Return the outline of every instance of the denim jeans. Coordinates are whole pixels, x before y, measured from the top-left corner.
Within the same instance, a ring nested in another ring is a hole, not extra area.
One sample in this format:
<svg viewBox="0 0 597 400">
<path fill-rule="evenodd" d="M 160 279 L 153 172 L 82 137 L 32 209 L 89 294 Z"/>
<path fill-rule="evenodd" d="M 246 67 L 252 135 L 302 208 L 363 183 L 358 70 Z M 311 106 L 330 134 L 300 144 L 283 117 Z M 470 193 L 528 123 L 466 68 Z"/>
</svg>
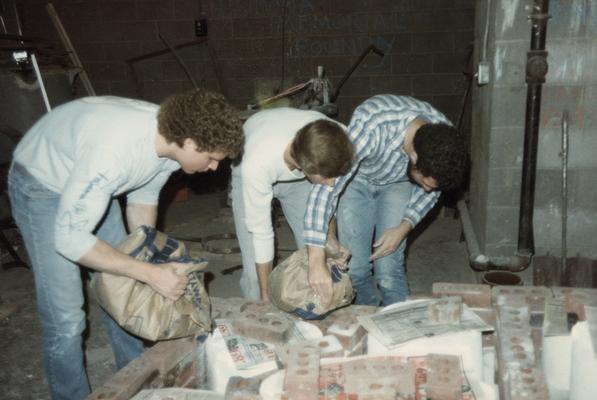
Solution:
<svg viewBox="0 0 597 400">
<path fill-rule="evenodd" d="M 260 299 L 260 290 L 255 263 L 253 241 L 253 235 L 248 231 L 244 220 L 245 212 L 242 191 L 242 179 L 237 169 L 233 169 L 232 176 L 232 204 L 236 233 L 241 250 L 243 269 L 240 283 L 241 291 L 244 297 L 250 299 Z M 303 236 L 303 222 L 308 198 L 312 185 L 307 179 L 297 181 L 287 182 L 278 182 L 273 185 L 273 196 L 279 200 L 285 217 L 294 235 L 297 249 L 305 248 Z"/>
<path fill-rule="evenodd" d="M 406 239 L 402 241 L 396 251 L 389 255 L 378 259 L 372 263 L 368 261 L 372 251 L 372 244 L 388 229 L 398 226 L 401 222 L 412 191 L 413 185 L 409 182 L 402 182 L 383 185 L 376 185 L 369 182 L 363 177 L 357 174 L 347 186 L 344 193 L 340 197 L 337 214 L 337 220 L 339 241 L 346 247 L 350 249 L 352 256 L 348 264 L 349 272 L 356 294 L 355 303 L 367 305 L 388 305 L 404 300 L 409 292 L 405 269 L 405 257 Z"/>
<path fill-rule="evenodd" d="M 26 171 L 24 167 L 14 164 L 9 174 L 9 193 L 13 216 L 22 236 L 31 261 L 36 291 L 38 313 L 41 323 L 44 366 L 51 393 L 52 399 L 83 399 L 89 394 L 90 388 L 84 364 L 82 336 L 86 323 L 84 309 L 84 290 L 81 271 L 78 265 L 66 259 L 56 252 L 54 242 L 54 224 L 60 198 L 60 194 L 50 191 Z M 102 310 L 103 318 L 115 355 L 117 368 L 121 368 L 144 351 L 144 347 L 141 340 L 127 333 L 121 328 Z M 126 235 L 119 203 L 115 199 L 110 205 L 96 233 L 98 237 L 112 245 L 119 243 Z"/>
</svg>

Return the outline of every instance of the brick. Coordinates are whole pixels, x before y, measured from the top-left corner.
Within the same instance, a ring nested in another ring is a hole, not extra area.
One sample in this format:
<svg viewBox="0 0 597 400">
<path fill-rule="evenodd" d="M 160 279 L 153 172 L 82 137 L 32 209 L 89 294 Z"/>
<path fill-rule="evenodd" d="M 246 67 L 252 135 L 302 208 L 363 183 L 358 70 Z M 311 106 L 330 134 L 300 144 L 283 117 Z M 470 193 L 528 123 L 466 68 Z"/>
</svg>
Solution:
<svg viewBox="0 0 597 400">
<path fill-rule="evenodd" d="M 143 387 L 147 386 L 157 379 L 159 381 L 161 376 L 165 376 L 170 370 L 174 368 L 193 351 L 195 344 L 194 338 L 185 338 L 168 341 L 159 342 L 118 372 L 101 387 L 92 393 L 88 398 L 91 399 L 103 399 L 122 400 L 129 399 Z"/>
<path fill-rule="evenodd" d="M 426 358 L 427 364 L 427 397 L 436 400 L 462 400 L 462 385 L 463 383 L 459 357 L 452 355 L 429 354 Z"/>
<path fill-rule="evenodd" d="M 316 346 L 294 346 L 291 350 L 288 356 L 288 365 L 285 378 L 284 388 L 289 399 L 306 400 L 316 400 L 320 397 L 318 396 L 319 388 L 319 375 L 320 349 Z"/>
<path fill-rule="evenodd" d="M 372 378 L 364 379 L 359 381 L 358 389 L 357 391 L 359 400 L 396 400 L 396 389 L 386 382 L 382 383 L 378 379 Z"/>
<path fill-rule="evenodd" d="M 549 397 L 543 371 L 537 367 L 538 353 L 542 334 L 540 330 L 530 328 L 530 310 L 528 305 L 502 305 L 498 305 L 497 320 L 498 335 L 497 340 L 498 370 L 498 383 L 501 388 L 504 400 L 521 400 L 525 398 L 531 398 L 539 400 L 547 400 Z M 514 293 L 515 300 L 509 303 L 526 303 L 526 294 L 524 290 Z M 501 298 L 501 304 L 509 302 Z"/>
<path fill-rule="evenodd" d="M 472 308 L 491 308 L 491 289 L 489 285 L 475 284 L 451 283 L 435 282 L 432 287 L 432 294 L 434 297 L 451 296 L 460 296 L 466 305 Z"/>
<path fill-rule="evenodd" d="M 240 315 L 241 311 L 241 307 L 246 303 L 246 299 L 240 298 L 230 298 L 210 297 L 211 307 L 212 319 L 235 319 Z"/>
<path fill-rule="evenodd" d="M 463 309 L 462 304 L 462 298 L 457 296 L 449 296 L 440 298 L 431 302 L 428 307 L 429 318 L 431 322 L 439 324 L 460 324 Z"/>
<path fill-rule="evenodd" d="M 242 312 L 240 316 L 233 321 L 233 326 L 236 333 L 240 335 L 271 343 L 282 343 L 287 340 L 292 328 L 292 322 L 283 316 L 278 316 L 270 314 L 265 315 L 249 312 Z"/>
<path fill-rule="evenodd" d="M 332 335 L 328 335 L 320 338 L 287 345 L 278 346 L 276 349 L 276 353 L 282 365 L 286 366 L 288 362 L 288 357 L 293 346 L 317 346 L 320 350 L 320 358 L 331 357 L 340 357 L 344 356 L 344 349 L 342 345 L 336 337 Z"/>
<path fill-rule="evenodd" d="M 361 390 L 372 381 L 386 387 L 394 389 L 395 394 L 399 394 L 403 398 L 409 398 L 415 394 L 415 367 L 413 363 L 398 357 L 390 357 L 386 358 L 360 358 L 356 360 L 344 363 L 345 385 L 345 392 L 352 394 L 361 393 Z"/>
</svg>

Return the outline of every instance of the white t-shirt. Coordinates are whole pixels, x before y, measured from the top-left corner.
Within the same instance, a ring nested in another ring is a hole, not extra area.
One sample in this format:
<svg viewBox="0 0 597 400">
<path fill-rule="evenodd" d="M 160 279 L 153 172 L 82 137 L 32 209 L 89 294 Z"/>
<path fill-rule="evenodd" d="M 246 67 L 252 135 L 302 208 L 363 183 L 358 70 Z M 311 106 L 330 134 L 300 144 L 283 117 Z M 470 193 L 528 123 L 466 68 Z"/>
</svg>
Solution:
<svg viewBox="0 0 597 400">
<path fill-rule="evenodd" d="M 25 167 L 29 173 L 50 190 L 61 195 L 55 226 L 56 250 L 71 260 L 79 260 L 98 240 L 92 233 L 106 210 L 109 203 L 114 196 L 127 193 L 128 202 L 151 205 L 157 204 L 160 190 L 172 172 L 181 167 L 177 162 L 157 155 L 155 148 L 158 106 L 149 102 L 113 97 L 89 97 L 70 102 L 56 108 L 44 116 L 28 131 L 15 150 L 14 161 Z"/>
<path fill-rule="evenodd" d="M 243 156 L 240 164 L 232 173 L 241 174 L 243 199 L 245 207 L 245 221 L 248 231 L 252 233 L 255 258 L 255 262 L 262 263 L 272 261 L 274 254 L 274 233 L 271 218 L 271 203 L 273 196 L 272 186 L 277 182 L 290 181 L 304 179 L 305 175 L 299 170 L 290 170 L 284 160 L 284 151 L 292 141 L 299 130 L 311 122 L 321 119 L 332 120 L 323 114 L 316 111 L 291 108 L 276 108 L 258 112 L 247 120 L 243 126 L 245 141 Z"/>
</svg>

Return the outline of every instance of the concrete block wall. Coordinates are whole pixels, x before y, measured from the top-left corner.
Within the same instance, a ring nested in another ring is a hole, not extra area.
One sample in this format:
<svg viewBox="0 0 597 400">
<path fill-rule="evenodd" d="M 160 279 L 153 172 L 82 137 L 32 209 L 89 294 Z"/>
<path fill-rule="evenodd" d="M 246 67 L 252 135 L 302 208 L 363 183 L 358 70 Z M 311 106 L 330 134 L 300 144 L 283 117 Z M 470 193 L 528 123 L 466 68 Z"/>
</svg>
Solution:
<svg viewBox="0 0 597 400">
<path fill-rule="evenodd" d="M 342 89 L 338 101 L 341 121 L 347 122 L 354 107 L 370 96 L 381 93 L 407 94 L 428 100 L 454 120 L 458 118 L 465 86 L 464 70 L 467 51 L 472 41 L 475 2 L 470 0 L 152 0 L 53 0 L 54 5 L 98 93 L 137 97 L 124 60 L 165 47 L 156 35 L 160 31 L 173 45 L 195 39 L 194 19 L 206 18 L 208 27 L 208 43 L 179 50 L 180 55 L 199 84 L 222 92 L 240 107 L 314 77 L 318 64 L 326 67 L 331 83 L 336 85 L 364 49 L 372 43 L 387 53 L 383 58 L 370 54 Z M 166 55 L 136 63 L 136 70 L 146 100 L 158 102 L 171 93 L 190 88 L 190 84 L 171 55 Z M 26 35 L 58 39 L 45 10 L 46 0 L 22 0 L 20 6 Z"/>
<path fill-rule="evenodd" d="M 543 89 L 538 152 L 534 217 L 535 249 L 538 255 L 549 253 L 560 256 L 562 239 L 562 197 L 561 118 L 565 110 L 569 112 L 568 197 L 567 240 L 568 256 L 580 255 L 593 258 L 597 257 L 597 189 L 595 177 L 597 170 L 597 119 L 593 110 L 597 93 L 597 75 L 594 68 L 597 56 L 597 3 L 583 1 L 551 0 L 550 5 L 550 18 L 547 28 L 547 45 L 549 69 Z M 487 55 L 492 68 L 490 84 L 474 88 L 471 137 L 473 152 L 470 198 L 470 209 L 476 233 L 483 251 L 490 256 L 511 256 L 517 248 L 521 174 L 522 168 L 526 90 L 525 76 L 526 53 L 530 46 L 530 23 L 527 18 L 532 0 L 483 0 L 478 6 L 475 19 L 475 60 L 481 59 L 482 40 L 485 31 L 488 3 L 490 7 Z"/>
</svg>

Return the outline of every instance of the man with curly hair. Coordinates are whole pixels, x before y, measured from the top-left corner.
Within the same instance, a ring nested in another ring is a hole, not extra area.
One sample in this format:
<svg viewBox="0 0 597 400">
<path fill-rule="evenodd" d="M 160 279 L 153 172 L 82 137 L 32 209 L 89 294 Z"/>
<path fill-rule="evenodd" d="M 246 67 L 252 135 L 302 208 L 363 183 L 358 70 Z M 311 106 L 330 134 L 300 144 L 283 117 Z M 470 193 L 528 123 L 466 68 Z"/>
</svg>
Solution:
<svg viewBox="0 0 597 400">
<path fill-rule="evenodd" d="M 366 101 L 356 108 L 348 128 L 349 137 L 356 150 L 356 162 L 350 173 L 338 179 L 332 190 L 321 190 L 311 196 L 305 219 L 305 239 L 309 253 L 309 281 L 314 290 L 325 300 L 331 295 L 331 279 L 323 261 L 327 227 L 338 199 L 336 218 L 340 243 L 353 252 L 348 268 L 356 293 L 355 304 L 387 305 L 404 300 L 409 293 L 405 270 L 405 251 L 407 235 L 436 204 L 441 191 L 457 188 L 461 183 L 468 159 L 465 143 L 462 137 L 451 125 L 447 118 L 427 103 L 407 96 L 379 95 Z"/>
<path fill-rule="evenodd" d="M 126 219 L 130 231 L 141 225 L 156 226 L 158 194 L 172 172 L 181 168 L 188 173 L 215 170 L 222 159 L 239 154 L 242 146 L 241 122 L 235 109 L 220 95 L 202 90 L 168 97 L 161 106 L 142 101 L 109 96 L 83 98 L 59 106 L 41 118 L 25 135 L 15 150 L 9 177 L 9 193 L 14 218 L 22 234 L 32 265 L 42 330 L 44 365 L 53 399 L 83 399 L 89 394 L 90 388 L 84 365 L 82 334 L 85 328 L 84 293 L 79 266 L 129 277 L 144 282 L 168 299 L 177 299 L 182 295 L 188 279 L 180 274 L 184 264 L 172 262 L 156 267 L 129 256 L 113 248 L 127 236 L 117 196 L 127 194 Z M 121 329 L 104 311 L 103 316 L 115 355 L 117 368 L 121 368 L 144 350 L 142 341 Z"/>
<path fill-rule="evenodd" d="M 264 300 L 268 298 L 268 277 L 273 267 L 274 251 L 274 232 L 271 217 L 271 203 L 273 198 L 277 198 L 294 235 L 297 248 L 304 248 L 304 243 L 302 239 L 303 223 L 308 196 L 312 188 L 332 186 L 337 177 L 350 171 L 355 151 L 347 136 L 346 127 L 315 111 L 282 107 L 261 111 L 250 117 L 243 126 L 245 142 L 242 160 L 232 171 L 232 195 L 235 227 L 241 250 L 243 265 L 241 280 L 241 289 L 244 297 Z"/>
</svg>

